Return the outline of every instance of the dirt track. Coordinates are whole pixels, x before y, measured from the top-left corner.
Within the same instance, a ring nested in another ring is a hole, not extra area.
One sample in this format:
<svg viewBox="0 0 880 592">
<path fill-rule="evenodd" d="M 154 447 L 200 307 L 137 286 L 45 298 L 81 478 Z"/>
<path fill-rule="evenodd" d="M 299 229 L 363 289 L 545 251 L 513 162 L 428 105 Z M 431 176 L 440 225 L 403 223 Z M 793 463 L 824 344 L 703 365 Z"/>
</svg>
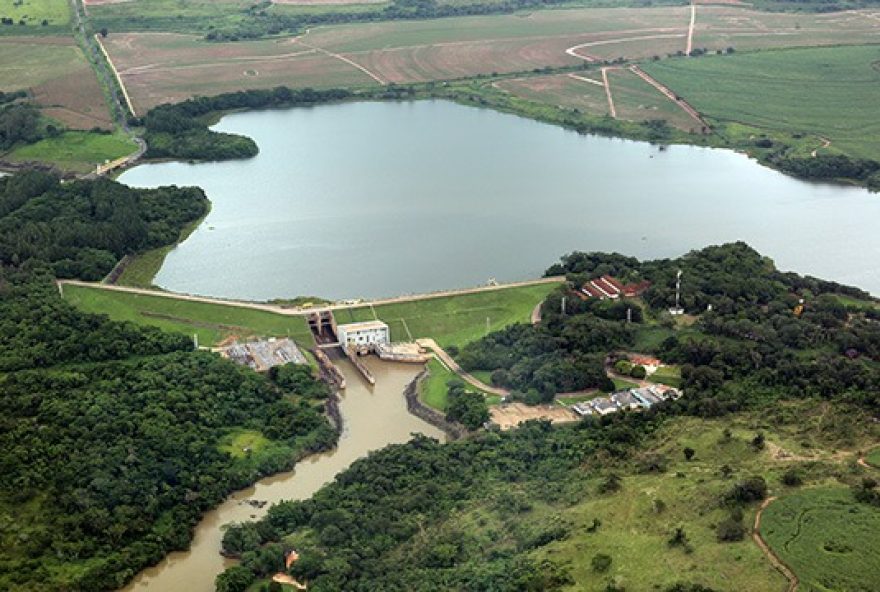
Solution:
<svg viewBox="0 0 880 592">
<path fill-rule="evenodd" d="M 693 48 L 693 37 L 695 25 L 696 15 L 696 3 L 692 2 L 691 6 L 690 19 L 687 36 L 687 40 L 686 44 L 685 55 L 690 55 Z"/>
<path fill-rule="evenodd" d="M 608 70 L 613 68 L 603 67 L 601 70 L 602 77 L 608 104 L 609 113 L 612 118 L 616 118 L 616 112 L 608 76 L 607 74 Z"/>
<path fill-rule="evenodd" d="M 761 505 L 755 517 L 753 532 L 753 538 L 756 543 L 768 558 L 771 564 L 789 581 L 788 592 L 796 592 L 799 585 L 799 581 L 797 577 L 781 560 L 769 547 L 761 536 L 760 531 L 760 524 L 763 511 L 777 498 L 774 496 L 766 499 Z"/>
</svg>

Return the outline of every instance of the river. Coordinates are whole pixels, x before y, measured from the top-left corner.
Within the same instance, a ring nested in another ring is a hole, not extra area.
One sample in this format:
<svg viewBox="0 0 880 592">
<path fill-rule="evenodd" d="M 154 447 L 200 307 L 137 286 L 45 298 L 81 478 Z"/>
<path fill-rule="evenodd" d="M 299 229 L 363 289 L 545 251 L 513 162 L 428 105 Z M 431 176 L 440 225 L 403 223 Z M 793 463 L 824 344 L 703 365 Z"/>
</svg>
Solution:
<svg viewBox="0 0 880 592">
<path fill-rule="evenodd" d="M 337 363 L 346 376 L 348 387 L 341 397 L 340 406 L 344 427 L 337 448 L 330 452 L 310 457 L 297 464 L 294 471 L 273 476 L 260 481 L 252 487 L 236 493 L 215 509 L 208 512 L 196 527 L 194 539 L 189 551 L 172 553 L 157 565 L 140 573 L 123 591 L 132 592 L 214 592 L 214 578 L 230 563 L 219 554 L 222 537 L 221 525 L 252 520 L 263 516 L 271 504 L 288 499 L 307 499 L 356 460 L 389 444 L 406 442 L 415 431 L 441 440 L 445 437 L 441 431 L 407 412 L 403 391 L 423 367 L 416 365 L 390 364 L 369 357 L 366 361 L 378 381 L 374 388 L 367 385 L 348 361 Z M 254 508 L 246 500 L 256 500 L 270 502 L 263 508 Z"/>
<path fill-rule="evenodd" d="M 574 249 L 616 251 L 644 258 L 669 257 L 711 244 L 743 239 L 776 261 L 778 267 L 854 284 L 880 295 L 880 236 L 873 221 L 880 220 L 880 197 L 860 188 L 803 182 L 762 166 L 738 152 L 676 145 L 664 150 L 646 143 L 587 136 L 512 115 L 440 101 L 368 102 L 232 114 L 223 118 L 214 129 L 253 136 L 262 151 L 255 159 L 205 164 L 169 163 L 139 165 L 121 175 L 122 182 L 138 186 L 200 185 L 214 204 L 204 224 L 169 255 L 155 281 L 166 290 L 249 300 L 314 295 L 336 299 L 387 296 L 477 285 L 493 276 L 502 282 L 536 277 L 561 255 Z"/>
</svg>

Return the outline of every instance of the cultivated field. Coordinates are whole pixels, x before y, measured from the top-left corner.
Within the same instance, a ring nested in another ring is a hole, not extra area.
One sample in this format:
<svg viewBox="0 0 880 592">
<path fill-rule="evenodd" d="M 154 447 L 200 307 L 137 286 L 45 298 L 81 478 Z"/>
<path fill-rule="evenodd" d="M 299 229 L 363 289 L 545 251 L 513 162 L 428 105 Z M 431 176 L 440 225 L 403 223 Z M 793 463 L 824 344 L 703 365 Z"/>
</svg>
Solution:
<svg viewBox="0 0 880 592">
<path fill-rule="evenodd" d="M 800 580 L 800 589 L 806 591 L 835 590 L 871 590 L 876 588 L 880 571 L 880 555 L 877 551 L 877 537 L 880 530 L 880 509 L 866 504 L 856 503 L 850 490 L 846 488 L 818 488 L 797 492 L 774 501 L 763 513 L 761 531 L 764 538 L 778 556 L 793 570 Z"/>
<path fill-rule="evenodd" d="M 797 49 L 655 62 L 642 66 L 648 73 L 673 89 L 702 113 L 713 119 L 728 122 L 738 122 L 773 131 L 816 134 L 830 140 L 832 148 L 863 158 L 880 158 L 880 120 L 877 116 L 877 107 L 880 103 L 880 46 L 855 46 L 851 47 Z"/>
<path fill-rule="evenodd" d="M 112 120 L 96 75 L 72 38 L 58 37 L 0 37 L 0 90 L 5 91 L 24 89 L 31 91 L 38 105 L 42 107 L 45 114 L 74 129 L 90 129 L 95 126 L 108 129 L 112 126 Z"/>
<path fill-rule="evenodd" d="M 207 96 L 239 90 L 280 86 L 321 88 L 369 86 L 377 84 L 370 76 L 344 61 L 298 43 L 293 38 L 222 44 L 209 43 L 196 36 L 165 33 L 112 34 L 103 41 L 132 99 L 136 112 L 140 114 L 161 103 L 181 101 L 196 95 Z"/>
</svg>

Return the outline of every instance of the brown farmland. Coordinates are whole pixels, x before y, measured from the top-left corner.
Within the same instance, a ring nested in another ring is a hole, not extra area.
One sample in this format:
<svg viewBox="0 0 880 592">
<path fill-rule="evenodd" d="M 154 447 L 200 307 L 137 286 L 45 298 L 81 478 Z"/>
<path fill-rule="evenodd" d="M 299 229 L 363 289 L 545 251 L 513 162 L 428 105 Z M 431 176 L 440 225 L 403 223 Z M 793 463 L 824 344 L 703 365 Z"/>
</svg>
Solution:
<svg viewBox="0 0 880 592">
<path fill-rule="evenodd" d="M 573 66 L 585 61 L 662 58 L 685 50 L 691 8 L 684 6 L 650 8 L 544 10 L 526 14 L 467 17 L 418 21 L 391 21 L 315 28 L 302 36 L 222 44 L 207 43 L 197 36 L 157 33 L 132 33 L 111 35 L 104 42 L 139 113 L 163 102 L 242 89 L 285 85 L 293 87 L 360 87 L 390 82 L 403 83 L 455 79 L 497 73 L 528 72 L 538 68 Z M 838 13 L 829 15 L 764 13 L 740 7 L 700 5 L 696 11 L 694 47 L 715 50 L 733 46 L 739 49 L 800 45 L 828 45 L 877 41 L 880 34 L 880 19 L 868 18 L 871 11 Z M 641 114 L 646 116 L 655 107 L 645 100 Z M 681 128 L 687 125 L 683 121 L 672 121 Z M 561 102 L 552 96 L 547 102 Z"/>
<path fill-rule="evenodd" d="M 64 37 L 0 37 L 0 91 L 20 90 L 25 89 L 32 93 L 38 105 L 42 107 L 45 114 L 74 129 L 112 128 L 112 119 L 96 76 L 73 39 Z"/>
</svg>

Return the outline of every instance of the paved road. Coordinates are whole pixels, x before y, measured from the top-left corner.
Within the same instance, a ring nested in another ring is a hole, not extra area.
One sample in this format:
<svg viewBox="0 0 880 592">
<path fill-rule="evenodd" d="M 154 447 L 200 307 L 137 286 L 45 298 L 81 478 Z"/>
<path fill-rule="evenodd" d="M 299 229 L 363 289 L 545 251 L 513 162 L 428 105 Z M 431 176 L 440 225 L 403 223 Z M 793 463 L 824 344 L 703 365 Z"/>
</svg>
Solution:
<svg viewBox="0 0 880 592">
<path fill-rule="evenodd" d="M 460 367 L 458 363 L 432 339 L 428 338 L 419 339 L 415 342 L 421 347 L 432 350 L 437 358 L 452 371 L 464 380 L 473 386 L 488 393 L 503 397 L 509 395 L 509 391 L 505 389 L 487 385 Z"/>
<path fill-rule="evenodd" d="M 74 280 L 58 280 L 59 289 L 63 290 L 63 285 L 70 285 L 174 299 L 259 310 L 289 316 L 302 316 L 321 311 L 334 311 L 372 305 L 376 306 L 381 305 L 428 300 L 441 297 L 489 292 L 511 288 L 564 282 L 565 278 L 560 276 L 527 281 L 455 290 L 440 291 L 431 293 L 407 295 L 398 297 L 338 304 L 312 308 L 287 308 L 272 304 L 249 301 L 214 298 L 147 289 Z"/>
</svg>

